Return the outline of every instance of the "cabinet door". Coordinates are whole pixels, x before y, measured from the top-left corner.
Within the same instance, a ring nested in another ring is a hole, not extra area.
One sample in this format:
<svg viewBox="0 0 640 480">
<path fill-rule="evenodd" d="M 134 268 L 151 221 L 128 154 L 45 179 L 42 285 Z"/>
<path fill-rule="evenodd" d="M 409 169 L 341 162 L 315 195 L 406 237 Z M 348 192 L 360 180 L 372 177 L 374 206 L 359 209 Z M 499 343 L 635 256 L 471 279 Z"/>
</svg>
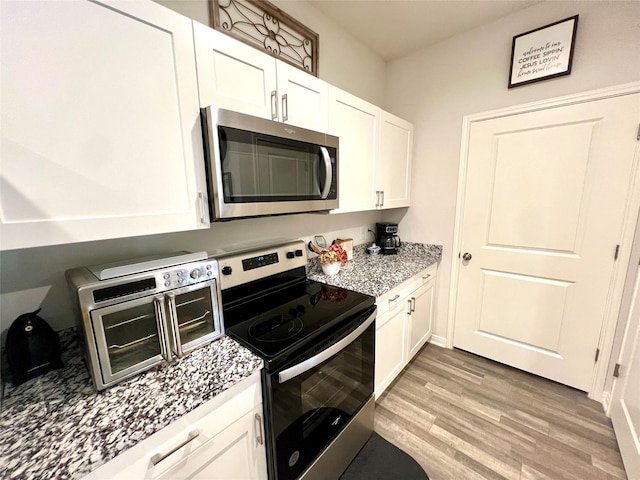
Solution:
<svg viewBox="0 0 640 480">
<path fill-rule="evenodd" d="M 330 134 L 340 137 L 339 150 L 339 200 L 340 208 L 332 212 L 338 213 L 367 210 L 372 210 L 376 208 L 376 189 L 374 185 L 374 177 L 376 161 L 379 123 L 379 111 L 378 107 L 339 89 L 331 87 L 329 108 Z"/>
<path fill-rule="evenodd" d="M 435 281 L 431 281 L 416 290 L 409 298 L 410 306 L 410 310 L 407 315 L 409 332 L 408 337 L 408 360 L 410 360 L 430 338 L 432 333 L 433 295 Z"/>
<path fill-rule="evenodd" d="M 413 125 L 406 121 L 387 112 L 381 111 L 381 120 L 380 149 L 376 171 L 377 177 L 377 189 L 383 192 L 382 208 L 389 208 L 406 207 L 410 205 L 411 162 L 412 157 Z"/>
<path fill-rule="evenodd" d="M 205 189 L 197 85 L 191 21 L 153 2 L 49 1 L 3 2 L 0 28 L 3 42 L 1 80 L 3 92 L 1 110 L 2 187 L 0 191 L 0 215 L 2 226 L 2 249 L 10 249 L 193 229 L 208 225 L 206 209 L 201 208 Z"/>
<path fill-rule="evenodd" d="M 375 376 L 375 395 L 376 399 L 381 395 L 402 369 L 405 363 L 405 312 L 404 303 L 402 303 L 376 318 Z M 398 301 L 406 302 L 406 299 L 398 299 Z"/>
<path fill-rule="evenodd" d="M 321 80 L 301 70 L 283 62 L 277 61 L 277 81 L 280 104 L 279 108 L 280 120 L 286 123 L 321 132 L 328 132 L 328 109 L 329 105 L 328 92 L 328 84 Z"/>
<path fill-rule="evenodd" d="M 276 66 L 273 58 L 224 34 L 194 21 L 194 33 L 198 80 L 201 106 L 205 107 L 210 105 L 268 119 L 278 119 L 278 103 L 276 81 Z"/>
<path fill-rule="evenodd" d="M 226 480 L 261 480 L 266 478 L 266 457 L 261 408 L 257 408 L 246 414 L 234 423 L 198 448 L 194 452 L 183 458 L 159 477 L 153 477 L 159 480 L 179 479 Z"/>
</svg>

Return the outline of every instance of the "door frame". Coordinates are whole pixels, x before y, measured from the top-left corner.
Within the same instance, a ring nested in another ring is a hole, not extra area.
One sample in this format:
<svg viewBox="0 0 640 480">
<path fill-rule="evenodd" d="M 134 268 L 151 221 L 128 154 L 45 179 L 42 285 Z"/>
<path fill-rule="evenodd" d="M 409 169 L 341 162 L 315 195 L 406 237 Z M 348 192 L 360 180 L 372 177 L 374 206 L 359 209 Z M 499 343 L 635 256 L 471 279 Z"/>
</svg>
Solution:
<svg viewBox="0 0 640 480">
<path fill-rule="evenodd" d="M 640 93 L 640 81 L 590 91 L 464 116 L 462 128 L 453 247 L 451 263 L 451 273 L 448 308 L 446 348 L 453 348 L 453 342 L 457 297 L 457 288 L 460 271 L 460 262 L 455 252 L 461 252 L 463 212 L 466 189 L 470 136 L 471 128 L 474 123 L 513 115 L 538 111 L 638 93 Z M 587 393 L 590 398 L 602 402 L 607 372 L 610 361 L 627 269 L 629 264 L 640 204 L 640 141 L 635 148 L 632 178 L 630 179 L 628 196 L 625 208 L 622 233 L 619 239 L 620 249 L 618 259 L 614 265 L 607 301 L 606 312 L 601 329 L 598 347 L 600 354 L 595 367 L 591 387 Z"/>
</svg>

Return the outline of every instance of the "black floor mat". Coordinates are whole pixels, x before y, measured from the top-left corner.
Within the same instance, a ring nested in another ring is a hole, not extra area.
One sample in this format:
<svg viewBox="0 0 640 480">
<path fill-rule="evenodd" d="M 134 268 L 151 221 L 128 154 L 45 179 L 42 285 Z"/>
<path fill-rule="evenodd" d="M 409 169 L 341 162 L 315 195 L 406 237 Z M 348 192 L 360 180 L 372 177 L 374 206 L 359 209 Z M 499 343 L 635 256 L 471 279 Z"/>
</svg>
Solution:
<svg viewBox="0 0 640 480">
<path fill-rule="evenodd" d="M 370 438 L 340 478 L 340 480 L 391 480 L 395 479 L 410 480 L 429 480 L 428 476 L 420 465 L 409 455 L 373 431 Z"/>
</svg>

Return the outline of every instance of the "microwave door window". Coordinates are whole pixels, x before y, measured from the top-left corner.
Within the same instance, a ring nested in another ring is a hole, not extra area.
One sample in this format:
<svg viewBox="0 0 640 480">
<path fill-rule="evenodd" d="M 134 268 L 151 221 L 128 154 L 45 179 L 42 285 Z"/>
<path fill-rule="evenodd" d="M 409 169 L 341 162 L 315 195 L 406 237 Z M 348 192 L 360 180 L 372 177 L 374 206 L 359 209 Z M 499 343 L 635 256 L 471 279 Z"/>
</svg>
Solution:
<svg viewBox="0 0 640 480">
<path fill-rule="evenodd" d="M 319 148 L 299 141 L 285 139 L 219 126 L 220 136 L 225 141 L 221 143 L 222 185 L 226 202 L 233 203 L 263 202 L 297 200 L 316 200 L 321 198 L 321 189 L 325 182 L 323 170 L 324 162 Z"/>
</svg>

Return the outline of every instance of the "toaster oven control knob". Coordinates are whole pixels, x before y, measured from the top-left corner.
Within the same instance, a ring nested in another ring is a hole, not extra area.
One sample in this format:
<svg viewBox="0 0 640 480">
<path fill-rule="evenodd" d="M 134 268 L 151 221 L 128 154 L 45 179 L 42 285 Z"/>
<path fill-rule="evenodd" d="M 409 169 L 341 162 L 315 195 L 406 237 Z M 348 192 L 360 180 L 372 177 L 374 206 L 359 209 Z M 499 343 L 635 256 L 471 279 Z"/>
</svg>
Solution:
<svg viewBox="0 0 640 480">
<path fill-rule="evenodd" d="M 301 249 L 297 249 L 295 252 L 295 256 L 298 257 L 302 257 L 303 255 L 303 250 Z"/>
<path fill-rule="evenodd" d="M 289 259 L 293 259 L 295 256 L 294 252 L 292 251 L 290 251 L 286 253 L 286 257 Z"/>
<path fill-rule="evenodd" d="M 232 268 L 230 266 L 226 266 L 221 269 L 222 274 L 227 275 L 231 275 L 232 271 Z"/>
<path fill-rule="evenodd" d="M 193 279 L 197 279 L 201 276 L 201 272 L 198 268 L 194 269 L 190 272 L 190 277 Z"/>
</svg>

